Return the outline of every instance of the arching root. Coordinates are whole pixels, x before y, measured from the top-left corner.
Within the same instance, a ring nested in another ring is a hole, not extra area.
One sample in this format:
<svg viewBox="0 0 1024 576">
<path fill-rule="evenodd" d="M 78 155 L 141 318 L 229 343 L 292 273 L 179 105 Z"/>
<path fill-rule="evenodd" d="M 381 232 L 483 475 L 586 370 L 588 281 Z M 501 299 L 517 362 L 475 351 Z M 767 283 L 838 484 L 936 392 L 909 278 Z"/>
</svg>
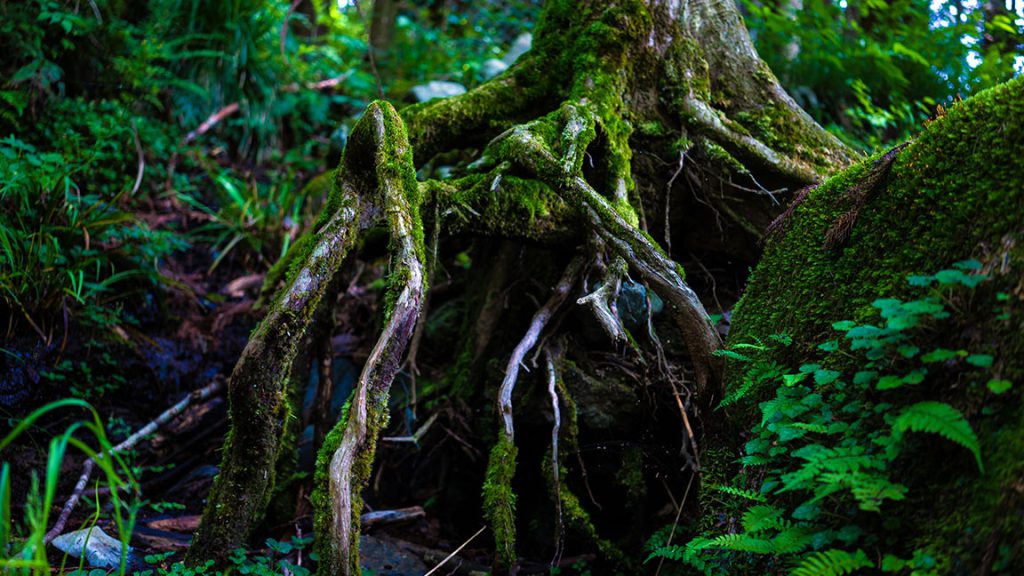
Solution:
<svg viewBox="0 0 1024 576">
<path fill-rule="evenodd" d="M 330 197 L 304 253 L 295 255 L 286 286 L 252 336 L 229 380 L 231 431 L 227 439 L 221 469 L 207 503 L 202 523 L 186 560 L 196 565 L 210 558 L 222 563 L 230 551 L 245 545 L 248 535 L 262 518 L 275 485 L 274 471 L 288 410 L 286 400 L 287 384 L 295 356 L 318 306 L 359 232 L 386 217 L 393 239 L 392 285 L 389 298 L 392 308 L 385 331 L 360 380 L 360 386 L 348 412 L 346 433 L 334 435 L 344 448 L 334 469 L 352 482 L 334 484 L 329 505 L 317 507 L 320 527 L 333 526 L 319 534 L 338 534 L 335 539 L 320 537 L 317 543 L 330 551 L 321 554 L 321 567 L 327 574 L 349 574 L 353 564 L 358 573 L 357 554 L 349 543 L 358 530 L 358 494 L 360 475 L 352 473 L 352 464 L 363 463 L 368 468 L 378 427 L 386 416 L 386 394 L 416 320 L 424 287 L 422 270 L 423 250 L 419 206 L 420 202 L 411 153 L 401 120 L 389 103 L 373 103 L 354 129 Z M 324 475 L 326 466 L 320 466 L 318 476 Z"/>
<path fill-rule="evenodd" d="M 388 420 L 387 402 L 389 390 L 416 325 L 425 289 L 423 235 L 418 209 L 419 198 L 410 151 L 402 122 L 393 109 L 381 107 L 367 111 L 373 132 L 377 208 L 387 221 L 392 240 L 391 269 L 387 298 L 388 307 L 386 324 L 364 367 L 343 418 L 325 441 L 318 458 L 314 499 L 314 518 L 320 554 L 319 572 L 323 574 L 344 575 L 360 573 L 358 548 L 361 502 L 360 493 L 369 478 L 379 432 Z"/>
</svg>

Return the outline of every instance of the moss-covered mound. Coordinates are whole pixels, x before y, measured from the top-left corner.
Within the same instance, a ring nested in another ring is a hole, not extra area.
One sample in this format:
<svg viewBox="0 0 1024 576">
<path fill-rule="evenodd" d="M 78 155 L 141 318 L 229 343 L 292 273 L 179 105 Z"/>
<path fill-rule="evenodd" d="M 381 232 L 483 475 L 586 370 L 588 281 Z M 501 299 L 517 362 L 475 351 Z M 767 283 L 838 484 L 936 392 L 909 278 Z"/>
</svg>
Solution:
<svg viewBox="0 0 1024 576">
<path fill-rule="evenodd" d="M 905 499 L 886 501 L 875 517 L 873 534 L 855 541 L 875 569 L 882 568 L 881 552 L 891 552 L 908 559 L 914 551 L 931 574 L 1024 574 L 1024 412 L 1021 408 L 1024 372 L 1024 80 L 1017 79 L 954 106 L 927 125 L 915 141 L 846 170 L 810 192 L 780 222 L 734 316 L 729 345 L 769 341 L 772 334 L 786 334 L 794 339 L 791 346 L 765 346 L 758 363 L 776 362 L 782 371 L 795 372 L 802 363 L 820 362 L 848 377 L 864 365 L 863 355 L 834 353 L 824 361 L 821 343 L 843 339 L 832 323 L 880 324 L 880 297 L 913 300 L 929 289 L 951 316 L 924 325 L 916 331 L 922 352 L 937 349 L 983 353 L 981 384 L 972 384 L 964 374 L 976 368 L 959 356 L 940 362 L 930 357 L 926 377 L 905 387 L 909 398 L 947 403 L 962 413 L 979 439 L 983 473 L 968 452 L 936 436 L 919 434 L 895 461 L 899 480 L 910 488 Z M 975 288 L 958 290 L 911 285 L 907 275 L 932 274 L 969 258 L 981 264 L 960 266 L 976 277 L 988 277 Z M 746 409 L 733 409 L 730 415 L 741 430 L 755 428 L 770 415 L 758 403 L 771 398 L 784 383 L 781 377 L 746 393 Z M 727 394 L 744 386 L 750 364 L 732 361 L 726 377 Z M 893 397 L 882 384 L 861 391 L 865 406 L 877 406 Z M 772 457 L 798 460 L 802 456 L 772 452 Z M 833 378 L 828 371 L 814 374 L 824 382 Z M 986 387 L 987 378 L 999 381 Z"/>
<path fill-rule="evenodd" d="M 931 271 L 978 253 L 982 244 L 998 245 L 1005 234 L 1020 232 L 1024 225 L 1024 80 L 1019 79 L 983 93 L 948 110 L 945 115 L 928 124 L 914 141 L 897 153 L 887 179 L 858 212 L 848 240 L 840 246 L 826 247 L 829 230 L 857 204 L 850 189 L 860 183 L 878 158 L 869 159 L 837 175 L 813 191 L 797 206 L 784 226 L 784 238 L 770 242 L 733 320 L 732 341 L 781 331 L 812 340 L 826 333 L 837 313 L 856 319 L 873 313 L 870 304 L 875 298 L 908 292 L 906 275 Z"/>
</svg>

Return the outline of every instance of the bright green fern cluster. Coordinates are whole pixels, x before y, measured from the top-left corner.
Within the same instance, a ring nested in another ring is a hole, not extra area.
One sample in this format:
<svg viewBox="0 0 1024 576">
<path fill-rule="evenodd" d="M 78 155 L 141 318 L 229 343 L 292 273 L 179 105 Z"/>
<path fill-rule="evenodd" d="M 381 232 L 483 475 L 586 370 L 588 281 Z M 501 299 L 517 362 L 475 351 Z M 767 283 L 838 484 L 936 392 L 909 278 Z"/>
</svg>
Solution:
<svg viewBox="0 0 1024 576">
<path fill-rule="evenodd" d="M 747 366 L 742 382 L 722 400 L 722 406 L 752 404 L 756 392 L 774 389 L 774 395 L 756 404 L 760 419 L 751 429 L 740 460 L 743 467 L 735 485 L 706 486 L 729 501 L 740 520 L 722 521 L 684 544 L 668 544 L 661 532 L 649 540 L 650 559 L 661 557 L 682 562 L 706 574 L 728 574 L 741 565 L 758 566 L 767 573 L 789 573 L 795 576 L 849 574 L 865 568 L 888 573 L 938 574 L 935 560 L 919 549 L 908 559 L 886 552 L 899 549 L 878 541 L 874 527 L 900 521 L 885 515 L 886 505 L 906 499 L 910 488 L 900 481 L 910 456 L 921 446 L 921 432 L 939 436 L 950 442 L 949 460 L 970 456 L 979 473 L 985 470 L 978 438 L 962 411 L 939 398 L 937 382 L 951 379 L 981 394 L 1002 394 L 1012 386 L 1009 381 L 987 378 L 994 359 L 991 355 L 928 346 L 929 336 L 950 316 L 948 299 L 957 292 L 972 289 L 985 280 L 976 261 L 966 261 L 930 276 L 910 276 L 910 284 L 928 292 L 918 300 L 878 299 L 873 304 L 879 315 L 876 323 L 835 322 L 836 337 L 817 346 L 814 359 L 795 370 L 756 358 L 773 346 L 792 347 L 792 340 L 783 336 L 732 346 L 722 354 Z"/>
</svg>

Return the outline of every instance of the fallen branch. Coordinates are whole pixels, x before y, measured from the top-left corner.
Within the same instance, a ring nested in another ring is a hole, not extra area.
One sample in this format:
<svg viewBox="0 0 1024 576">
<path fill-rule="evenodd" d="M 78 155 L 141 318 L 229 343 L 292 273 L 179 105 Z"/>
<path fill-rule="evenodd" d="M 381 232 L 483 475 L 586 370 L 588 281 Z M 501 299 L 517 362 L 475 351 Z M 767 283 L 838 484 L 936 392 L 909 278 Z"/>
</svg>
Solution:
<svg viewBox="0 0 1024 576">
<path fill-rule="evenodd" d="M 221 379 L 216 379 L 208 385 L 192 392 L 180 401 L 166 410 L 153 420 L 117 445 L 99 455 L 101 457 L 119 453 L 132 448 L 140 441 L 184 412 L 187 407 L 193 403 L 205 400 L 220 392 L 224 388 Z M 95 460 L 89 457 L 83 465 L 83 471 L 71 495 L 62 509 L 53 527 L 44 535 L 44 544 L 50 543 L 56 536 L 60 535 L 85 489 L 95 465 Z"/>
<path fill-rule="evenodd" d="M 419 506 L 415 506 L 400 509 L 375 511 L 362 514 L 360 519 L 362 527 L 367 528 L 410 521 L 416 519 L 426 516 L 423 508 Z"/>
</svg>

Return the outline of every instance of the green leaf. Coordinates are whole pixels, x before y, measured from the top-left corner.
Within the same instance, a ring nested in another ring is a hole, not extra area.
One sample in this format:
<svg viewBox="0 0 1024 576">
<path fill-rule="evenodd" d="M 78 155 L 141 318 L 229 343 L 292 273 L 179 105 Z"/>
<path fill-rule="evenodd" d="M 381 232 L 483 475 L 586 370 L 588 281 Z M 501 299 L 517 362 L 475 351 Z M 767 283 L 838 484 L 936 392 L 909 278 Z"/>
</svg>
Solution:
<svg viewBox="0 0 1024 576">
<path fill-rule="evenodd" d="M 900 308 L 902 304 L 901 300 L 893 298 L 888 298 L 884 299 L 877 299 L 872 302 L 872 306 L 883 311 L 883 316 L 885 311 Z"/>
<path fill-rule="evenodd" d="M 968 363 L 978 367 L 985 368 L 991 367 L 993 363 L 993 358 L 991 355 L 983 354 L 975 354 L 967 356 L 966 360 Z"/>
<path fill-rule="evenodd" d="M 972 259 L 968 259 L 954 263 L 953 268 L 961 270 L 980 270 L 982 267 L 982 263 L 977 260 Z"/>
<path fill-rule="evenodd" d="M 905 408 L 893 423 L 893 430 L 898 433 L 908 431 L 933 433 L 948 439 L 970 450 L 975 458 L 980 471 L 984 471 L 983 465 L 980 453 L 980 446 L 976 435 L 960 411 L 947 403 L 931 401 L 923 401 Z"/>
<path fill-rule="evenodd" d="M 878 381 L 875 387 L 879 390 L 887 390 L 897 388 L 903 385 L 904 382 L 902 377 L 891 375 L 884 375 Z"/>
<path fill-rule="evenodd" d="M 883 558 L 881 568 L 882 572 L 901 572 L 907 565 L 907 561 L 890 554 L 886 554 Z"/>
<path fill-rule="evenodd" d="M 913 287 L 923 287 L 928 286 L 935 281 L 935 276 L 911 275 L 907 277 L 909 285 Z"/>
<path fill-rule="evenodd" d="M 807 378 L 809 374 L 807 373 L 800 373 L 798 374 L 789 374 L 783 375 L 783 382 L 785 386 L 790 387 L 795 385 L 801 382 Z"/>
<path fill-rule="evenodd" d="M 835 330 L 846 332 L 857 326 L 856 322 L 848 320 L 841 321 L 835 322 L 831 325 Z"/>
<path fill-rule="evenodd" d="M 861 386 L 869 383 L 879 376 L 877 371 L 864 370 L 866 371 L 859 371 L 854 375 L 853 380 L 853 385 Z"/>
<path fill-rule="evenodd" d="M 989 390 L 996 394 L 1002 394 L 1009 390 L 1012 386 L 1012 384 L 1009 380 L 1003 379 L 993 379 L 988 381 L 987 386 Z"/>
<path fill-rule="evenodd" d="M 961 283 L 967 276 L 964 272 L 957 270 L 942 270 L 935 274 L 936 280 L 941 284 L 947 285 L 950 284 Z"/>
<path fill-rule="evenodd" d="M 961 356 L 959 352 L 943 348 L 939 348 L 927 353 L 921 357 L 921 361 L 925 363 L 932 363 L 945 361 Z"/>
<path fill-rule="evenodd" d="M 837 340 L 830 340 L 819 345 L 818 344 L 818 349 L 827 352 L 833 352 L 839 348 L 839 344 Z"/>
<path fill-rule="evenodd" d="M 917 368 L 909 373 L 903 377 L 903 382 L 907 384 L 916 385 L 921 383 L 924 379 L 927 373 L 927 369 L 923 368 Z"/>
<path fill-rule="evenodd" d="M 902 345 L 897 348 L 897 351 L 902 357 L 910 359 L 917 355 L 920 351 L 919 347 L 912 345 Z"/>
<path fill-rule="evenodd" d="M 832 370 L 820 369 L 815 371 L 814 375 L 815 383 L 821 386 L 827 385 L 837 380 L 841 374 L 840 372 Z"/>
</svg>

